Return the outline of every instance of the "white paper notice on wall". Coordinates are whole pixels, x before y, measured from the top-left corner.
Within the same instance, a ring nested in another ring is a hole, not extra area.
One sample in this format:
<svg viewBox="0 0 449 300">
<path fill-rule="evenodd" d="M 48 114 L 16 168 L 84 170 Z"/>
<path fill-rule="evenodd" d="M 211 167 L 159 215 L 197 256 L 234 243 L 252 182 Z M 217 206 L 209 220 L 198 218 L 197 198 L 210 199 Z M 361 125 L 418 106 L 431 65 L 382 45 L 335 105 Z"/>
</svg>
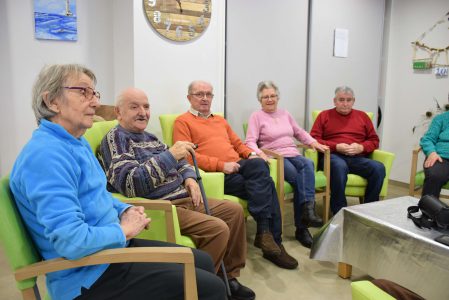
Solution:
<svg viewBox="0 0 449 300">
<path fill-rule="evenodd" d="M 348 39 L 349 31 L 346 29 L 336 28 L 334 32 L 334 56 L 337 57 L 347 57 L 348 55 Z"/>
</svg>

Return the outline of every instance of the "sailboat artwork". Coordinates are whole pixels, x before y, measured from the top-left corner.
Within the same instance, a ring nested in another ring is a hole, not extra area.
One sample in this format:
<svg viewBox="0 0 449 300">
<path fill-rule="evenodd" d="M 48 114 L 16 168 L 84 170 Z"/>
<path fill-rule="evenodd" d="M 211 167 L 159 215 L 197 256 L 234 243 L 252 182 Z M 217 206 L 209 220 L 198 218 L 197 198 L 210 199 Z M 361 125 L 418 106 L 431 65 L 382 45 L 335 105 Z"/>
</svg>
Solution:
<svg viewBox="0 0 449 300">
<path fill-rule="evenodd" d="M 76 4 L 76 0 L 34 0 L 35 35 L 37 39 L 53 40 L 76 41 L 77 39 L 77 25 Z"/>
</svg>

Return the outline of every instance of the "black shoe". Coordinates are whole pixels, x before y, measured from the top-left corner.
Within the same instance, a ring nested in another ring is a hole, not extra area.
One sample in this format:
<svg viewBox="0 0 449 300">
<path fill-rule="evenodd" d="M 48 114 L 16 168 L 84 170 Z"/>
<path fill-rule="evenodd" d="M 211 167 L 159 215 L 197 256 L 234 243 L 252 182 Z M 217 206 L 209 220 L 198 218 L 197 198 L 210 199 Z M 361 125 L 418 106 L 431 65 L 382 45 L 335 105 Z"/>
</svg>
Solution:
<svg viewBox="0 0 449 300">
<path fill-rule="evenodd" d="M 280 247 L 281 251 L 281 254 L 277 255 L 268 255 L 264 253 L 263 257 L 278 266 L 285 269 L 295 269 L 297 268 L 299 264 L 297 260 L 293 257 L 288 254 L 285 249 L 283 245 L 281 243 Z"/>
<path fill-rule="evenodd" d="M 321 217 L 317 216 L 315 212 L 315 201 L 307 201 L 309 202 L 305 202 L 302 206 L 302 211 L 301 222 L 307 227 L 320 227 L 323 225 L 323 221 Z"/>
<path fill-rule="evenodd" d="M 307 228 L 297 228 L 295 233 L 295 237 L 303 246 L 307 248 L 311 248 L 313 241 L 312 237 L 310 233 Z"/>
<path fill-rule="evenodd" d="M 255 299 L 255 293 L 249 288 L 239 283 L 236 278 L 233 278 L 228 281 L 231 293 L 231 299 L 236 300 L 251 300 Z"/>
</svg>

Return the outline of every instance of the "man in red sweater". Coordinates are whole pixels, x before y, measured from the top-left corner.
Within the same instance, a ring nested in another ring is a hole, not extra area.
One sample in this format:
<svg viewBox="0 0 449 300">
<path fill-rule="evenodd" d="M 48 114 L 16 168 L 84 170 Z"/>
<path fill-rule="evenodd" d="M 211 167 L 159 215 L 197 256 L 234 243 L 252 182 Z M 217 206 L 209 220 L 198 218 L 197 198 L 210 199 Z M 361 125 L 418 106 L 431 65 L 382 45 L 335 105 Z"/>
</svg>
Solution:
<svg viewBox="0 0 449 300">
<path fill-rule="evenodd" d="M 328 145 L 331 151 L 330 186 L 331 184 L 331 209 L 334 215 L 343 207 L 347 206 L 345 194 L 345 189 L 348 173 L 356 174 L 368 180 L 368 184 L 365 193 L 365 202 L 369 202 L 378 201 L 383 182 L 385 175 L 385 166 L 381 163 L 367 158 L 367 156 L 379 147 L 379 139 L 376 133 L 371 120 L 365 112 L 352 109 L 355 101 L 354 93 L 352 89 L 346 86 L 336 87 L 334 102 L 335 108 L 323 111 L 318 116 L 313 126 L 310 134 L 314 138 L 321 144 Z"/>
<path fill-rule="evenodd" d="M 174 126 L 173 141 L 188 141 L 198 145 L 196 156 L 199 167 L 206 171 L 217 171 L 225 173 L 225 193 L 248 200 L 248 210 L 257 222 L 257 232 L 254 245 L 262 249 L 263 257 L 283 268 L 293 269 L 298 266 L 297 260 L 289 255 L 282 244 L 282 223 L 279 204 L 274 183 L 269 173 L 269 169 L 265 161 L 243 143 L 224 118 L 211 113 L 210 109 L 213 96 L 213 89 L 210 83 L 202 81 L 194 81 L 189 85 L 187 98 L 191 105 L 189 111 L 183 114 L 176 119 Z"/>
</svg>

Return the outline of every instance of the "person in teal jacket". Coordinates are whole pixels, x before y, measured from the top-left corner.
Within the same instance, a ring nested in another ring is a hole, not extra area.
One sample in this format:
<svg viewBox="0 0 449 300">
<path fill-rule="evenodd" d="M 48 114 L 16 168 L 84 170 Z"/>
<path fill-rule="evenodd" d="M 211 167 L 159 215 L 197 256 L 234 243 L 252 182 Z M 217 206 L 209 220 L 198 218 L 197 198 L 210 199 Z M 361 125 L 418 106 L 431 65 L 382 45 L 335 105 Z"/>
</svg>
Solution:
<svg viewBox="0 0 449 300">
<path fill-rule="evenodd" d="M 425 135 L 420 139 L 420 145 L 426 157 L 424 164 L 424 171 L 425 177 L 423 186 L 422 195 L 432 195 L 439 198 L 442 186 L 449 181 L 449 112 L 446 112 L 434 117 Z"/>
<path fill-rule="evenodd" d="M 38 123 L 38 127 L 17 158 L 10 176 L 10 186 L 18 208 L 31 236 L 44 260 L 60 257 L 75 260 L 104 249 L 129 247 L 172 246 L 178 245 L 161 242 L 135 239 L 134 237 L 148 226 L 150 221 L 143 208 L 125 204 L 112 197 L 106 189 L 106 179 L 103 171 L 83 135 L 87 128 L 91 127 L 96 109 L 99 105 L 100 93 L 95 90 L 96 77 L 88 68 L 77 65 L 53 65 L 42 68 L 33 90 L 33 109 Z M 149 263 L 121 263 L 90 266 L 49 273 L 46 278 L 50 296 L 53 300 L 62 299 L 179 299 L 183 297 L 183 267 L 177 264 Z M 204 252 L 194 249 L 199 299 L 224 299 L 226 294 L 223 282 L 214 273 L 214 267 L 211 258 Z"/>
</svg>

